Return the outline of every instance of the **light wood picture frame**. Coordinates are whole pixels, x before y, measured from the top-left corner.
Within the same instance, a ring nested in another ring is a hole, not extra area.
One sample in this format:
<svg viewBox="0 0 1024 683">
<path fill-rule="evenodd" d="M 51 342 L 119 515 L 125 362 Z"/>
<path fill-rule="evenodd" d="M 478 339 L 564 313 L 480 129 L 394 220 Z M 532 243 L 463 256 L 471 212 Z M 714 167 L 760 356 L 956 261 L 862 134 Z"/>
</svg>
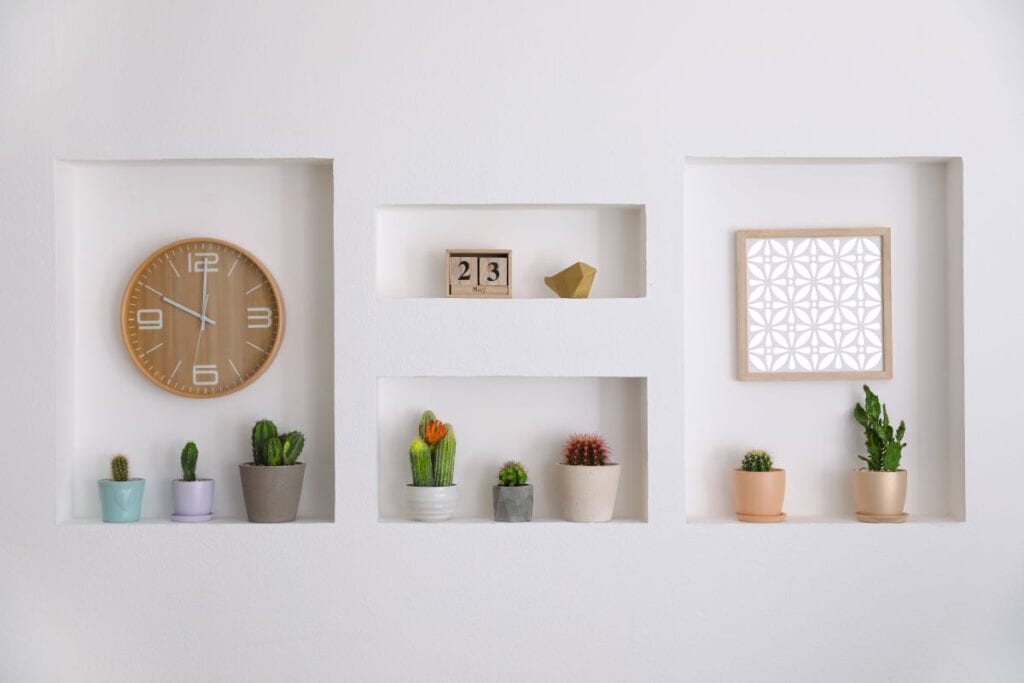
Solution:
<svg viewBox="0 0 1024 683">
<path fill-rule="evenodd" d="M 741 381 L 885 379 L 892 378 L 891 232 L 887 227 L 849 228 L 742 229 L 735 232 L 737 335 L 737 376 Z"/>
</svg>

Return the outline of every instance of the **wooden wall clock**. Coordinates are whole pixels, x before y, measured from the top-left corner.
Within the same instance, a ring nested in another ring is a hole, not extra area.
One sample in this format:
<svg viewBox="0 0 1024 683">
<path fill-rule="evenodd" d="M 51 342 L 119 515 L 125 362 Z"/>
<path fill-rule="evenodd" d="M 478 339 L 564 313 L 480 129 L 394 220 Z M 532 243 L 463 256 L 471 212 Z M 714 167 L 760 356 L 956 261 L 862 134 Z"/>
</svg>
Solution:
<svg viewBox="0 0 1024 683">
<path fill-rule="evenodd" d="M 147 378 L 168 392 L 191 398 L 210 398 L 228 394 L 248 386 L 266 370 L 278 352 L 284 331 L 284 304 L 277 284 L 265 266 L 243 248 L 215 238 L 191 238 L 165 245 L 146 258 L 132 274 L 122 301 L 121 318 L 122 338 L 135 365 Z"/>
</svg>

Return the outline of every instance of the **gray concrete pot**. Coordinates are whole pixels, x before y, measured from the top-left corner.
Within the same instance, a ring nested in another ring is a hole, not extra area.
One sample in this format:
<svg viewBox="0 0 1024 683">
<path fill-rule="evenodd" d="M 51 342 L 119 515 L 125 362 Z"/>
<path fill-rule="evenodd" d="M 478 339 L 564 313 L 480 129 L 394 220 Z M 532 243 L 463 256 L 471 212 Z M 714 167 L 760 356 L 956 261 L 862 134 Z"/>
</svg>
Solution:
<svg viewBox="0 0 1024 683">
<path fill-rule="evenodd" d="M 296 463 L 290 466 L 264 466 L 251 463 L 244 463 L 239 466 L 244 500 L 249 522 L 268 523 L 290 522 L 296 519 L 305 468 L 304 463 Z"/>
<path fill-rule="evenodd" d="M 494 520 L 498 522 L 528 522 L 532 520 L 534 494 L 532 484 L 528 484 L 521 486 L 509 486 L 493 485 L 493 508 Z"/>
</svg>

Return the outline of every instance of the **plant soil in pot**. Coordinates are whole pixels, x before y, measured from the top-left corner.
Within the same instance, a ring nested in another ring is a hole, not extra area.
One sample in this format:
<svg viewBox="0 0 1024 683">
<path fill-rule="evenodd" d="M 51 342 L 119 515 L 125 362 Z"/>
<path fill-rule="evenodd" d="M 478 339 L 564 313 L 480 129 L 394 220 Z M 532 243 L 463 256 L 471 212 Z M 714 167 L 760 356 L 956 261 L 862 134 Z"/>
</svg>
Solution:
<svg viewBox="0 0 1024 683">
<path fill-rule="evenodd" d="M 413 482 L 405 487 L 405 511 L 408 517 L 416 521 L 431 522 L 445 521 L 453 516 L 458 503 L 458 490 L 454 482 L 454 470 L 456 441 L 452 425 L 441 422 L 432 411 L 428 410 L 421 415 L 419 426 L 419 436 L 410 443 L 409 457 Z"/>
<path fill-rule="evenodd" d="M 291 522 L 296 519 L 306 464 L 296 461 L 304 448 L 304 436 L 297 430 L 279 435 L 275 424 L 268 420 L 260 420 L 254 427 L 252 435 L 254 462 L 240 464 L 239 469 L 247 515 L 250 522 L 267 523 Z"/>
<path fill-rule="evenodd" d="M 854 418 L 864 429 L 867 454 L 858 456 L 868 467 L 853 472 L 853 489 L 857 518 L 863 522 L 880 522 L 899 523 L 908 519 L 904 509 L 907 486 L 907 472 L 900 468 L 902 453 L 907 444 L 903 441 L 907 428 L 902 420 L 894 430 L 890 420 L 888 410 L 868 386 L 864 384 L 865 400 L 864 405 L 857 403 L 854 410 Z"/>
<path fill-rule="evenodd" d="M 621 468 L 618 464 L 608 462 L 609 452 L 604 439 L 597 435 L 580 434 L 571 436 L 563 448 L 564 462 L 557 465 L 561 487 L 561 500 L 563 517 L 569 522 L 609 522 L 613 517 Z"/>
<path fill-rule="evenodd" d="M 130 477 L 128 459 L 122 455 L 116 455 L 111 462 L 111 478 L 98 481 L 99 493 L 101 504 L 103 521 L 114 523 L 136 522 L 140 519 L 145 480 Z"/>
<path fill-rule="evenodd" d="M 174 512 L 171 517 L 172 521 L 185 522 L 200 522 L 212 519 L 212 510 L 214 490 L 214 479 L 196 479 L 196 469 L 198 458 L 198 450 L 194 442 L 188 442 L 181 452 L 182 479 L 172 481 L 172 496 L 174 507 Z"/>
<path fill-rule="evenodd" d="M 534 494 L 532 485 L 527 483 L 528 475 L 526 469 L 518 462 L 511 461 L 504 464 L 498 474 L 499 484 L 493 485 L 493 510 L 494 520 L 498 522 L 528 522 L 532 520 Z"/>
<path fill-rule="evenodd" d="M 733 470 L 732 480 L 737 520 L 748 522 L 780 522 L 784 520 L 783 505 L 785 489 L 785 471 L 781 469 L 774 469 L 770 455 L 763 450 L 752 450 L 745 455 L 740 468 Z"/>
</svg>

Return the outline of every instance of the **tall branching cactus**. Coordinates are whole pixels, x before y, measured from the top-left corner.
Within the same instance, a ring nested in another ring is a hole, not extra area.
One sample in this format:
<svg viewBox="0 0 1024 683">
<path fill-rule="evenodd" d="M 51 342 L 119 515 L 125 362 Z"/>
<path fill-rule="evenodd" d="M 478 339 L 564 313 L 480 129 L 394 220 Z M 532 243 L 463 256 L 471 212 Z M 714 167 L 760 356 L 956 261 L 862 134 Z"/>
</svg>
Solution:
<svg viewBox="0 0 1024 683">
<path fill-rule="evenodd" d="M 606 442 L 601 436 L 594 434 L 573 434 L 563 447 L 563 453 L 565 464 L 576 466 L 599 466 L 608 465 L 610 453 Z"/>
<path fill-rule="evenodd" d="M 181 464 L 183 475 L 182 480 L 188 482 L 192 482 L 196 481 L 196 471 L 198 456 L 198 450 L 195 442 L 188 442 L 183 449 L 181 453 Z"/>
<path fill-rule="evenodd" d="M 111 461 L 111 477 L 114 481 L 121 482 L 129 481 L 129 467 L 128 458 L 122 454 L 118 454 L 113 457 Z"/>
<path fill-rule="evenodd" d="M 418 429 L 419 437 L 410 443 L 410 461 L 414 486 L 454 486 L 454 469 L 456 441 L 452 425 L 441 422 L 432 411 L 427 410 L 421 416 Z"/>
<path fill-rule="evenodd" d="M 773 463 L 770 454 L 763 450 L 755 449 L 746 453 L 742 461 L 740 470 L 750 472 L 770 472 L 773 468 Z"/>
<path fill-rule="evenodd" d="M 276 466 L 290 466 L 296 463 L 304 447 L 304 435 L 298 431 L 287 432 L 279 435 L 276 425 L 271 420 L 260 420 L 254 426 L 251 439 L 253 452 L 253 461 L 255 465 Z"/>
<path fill-rule="evenodd" d="M 880 403 L 878 396 L 874 394 L 868 386 L 864 384 L 865 399 L 864 406 L 857 402 L 854 412 L 855 419 L 864 429 L 868 456 L 858 455 L 858 458 L 866 462 L 869 470 L 891 472 L 899 469 L 903 448 L 907 447 L 903 440 L 906 430 L 905 423 L 901 420 L 897 428 L 893 429 L 886 406 Z"/>
</svg>

